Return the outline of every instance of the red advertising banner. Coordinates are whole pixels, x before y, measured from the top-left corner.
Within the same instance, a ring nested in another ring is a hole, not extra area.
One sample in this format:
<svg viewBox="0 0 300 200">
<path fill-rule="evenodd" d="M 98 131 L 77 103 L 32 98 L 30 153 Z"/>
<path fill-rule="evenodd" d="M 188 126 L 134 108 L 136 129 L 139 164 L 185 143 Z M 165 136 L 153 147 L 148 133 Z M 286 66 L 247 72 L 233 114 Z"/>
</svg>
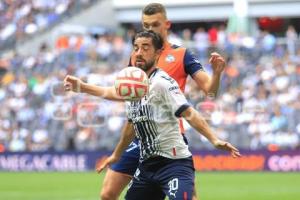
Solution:
<svg viewBox="0 0 300 200">
<path fill-rule="evenodd" d="M 265 160 L 266 162 L 266 157 L 263 155 L 244 155 L 243 157 L 239 158 L 233 158 L 229 155 L 213 155 L 207 154 L 209 155 L 195 155 L 193 156 L 195 169 L 199 171 L 260 171 L 264 170 Z"/>
<path fill-rule="evenodd" d="M 288 151 L 278 151 L 274 152 L 266 151 L 242 151 L 242 157 L 238 158 L 232 158 L 229 154 L 225 154 L 218 151 L 201 151 L 193 152 L 194 164 L 196 170 L 201 171 L 284 171 L 282 172 L 300 171 L 300 150 L 290 150 Z"/>
</svg>

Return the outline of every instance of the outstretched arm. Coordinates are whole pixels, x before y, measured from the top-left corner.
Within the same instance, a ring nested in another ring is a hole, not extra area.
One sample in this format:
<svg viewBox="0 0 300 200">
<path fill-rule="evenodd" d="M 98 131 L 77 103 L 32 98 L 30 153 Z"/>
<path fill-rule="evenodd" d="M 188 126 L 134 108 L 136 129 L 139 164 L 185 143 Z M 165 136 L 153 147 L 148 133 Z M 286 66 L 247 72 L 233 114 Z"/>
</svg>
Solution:
<svg viewBox="0 0 300 200">
<path fill-rule="evenodd" d="M 211 64 L 213 72 L 212 77 L 211 77 L 204 71 L 200 71 L 196 73 L 193 76 L 193 78 L 197 84 L 199 88 L 205 92 L 205 94 L 211 97 L 216 97 L 218 92 L 221 76 L 221 75 L 225 68 L 226 64 L 226 63 L 223 57 L 217 53 L 215 52 L 211 54 L 211 57 L 209 61 Z"/>
<path fill-rule="evenodd" d="M 123 101 L 123 98 L 117 94 L 114 87 L 108 87 L 98 86 L 90 84 L 84 82 L 78 78 L 74 76 L 67 75 L 64 80 L 64 87 L 66 91 L 71 91 L 75 92 L 86 93 L 95 96 L 101 97 L 108 100 L 121 101 Z"/>
<path fill-rule="evenodd" d="M 241 156 L 238 149 L 228 142 L 220 140 L 212 131 L 207 123 L 203 117 L 194 108 L 190 107 L 181 113 L 181 116 L 185 118 L 192 127 L 196 129 L 199 133 L 206 137 L 216 148 L 224 150 L 229 151 L 233 157 L 239 157 Z"/>
<path fill-rule="evenodd" d="M 108 157 L 104 162 L 104 163 L 99 166 L 97 166 L 96 171 L 99 173 L 105 168 L 109 165 L 114 163 L 118 161 L 124 151 L 133 140 L 135 136 L 134 127 L 133 129 L 133 124 L 129 122 L 127 122 L 123 128 L 122 131 L 121 137 L 114 151 L 111 156 Z"/>
</svg>

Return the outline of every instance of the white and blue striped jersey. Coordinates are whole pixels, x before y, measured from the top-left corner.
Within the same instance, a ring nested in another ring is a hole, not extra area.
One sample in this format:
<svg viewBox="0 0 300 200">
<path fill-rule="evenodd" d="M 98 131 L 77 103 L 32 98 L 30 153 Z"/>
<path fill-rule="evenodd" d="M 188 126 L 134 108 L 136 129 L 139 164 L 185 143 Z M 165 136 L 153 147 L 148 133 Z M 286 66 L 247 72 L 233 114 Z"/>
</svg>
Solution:
<svg viewBox="0 0 300 200">
<path fill-rule="evenodd" d="M 191 153 L 188 149 L 188 147 L 183 138 L 179 125 L 179 117 L 183 111 L 189 107 L 189 105 L 185 97 L 181 91 L 176 81 L 165 72 L 157 68 L 149 77 L 150 82 L 148 95 L 141 99 L 142 100 L 127 102 L 126 105 L 126 109 L 128 120 L 133 123 L 134 129 L 137 137 L 140 141 L 140 148 L 141 160 L 145 160 L 150 157 L 161 156 L 172 159 L 177 159 L 190 157 Z"/>
</svg>

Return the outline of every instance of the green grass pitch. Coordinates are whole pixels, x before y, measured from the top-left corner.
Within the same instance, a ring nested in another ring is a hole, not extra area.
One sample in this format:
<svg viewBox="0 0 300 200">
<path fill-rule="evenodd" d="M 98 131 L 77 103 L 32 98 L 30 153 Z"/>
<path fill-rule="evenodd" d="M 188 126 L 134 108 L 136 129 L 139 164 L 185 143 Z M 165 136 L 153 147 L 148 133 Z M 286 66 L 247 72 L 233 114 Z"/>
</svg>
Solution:
<svg viewBox="0 0 300 200">
<path fill-rule="evenodd" d="M 207 173 L 196 173 L 197 189 L 200 200 L 300 200 L 300 173 L 254 173 L 250 172 L 246 173 L 232 172 L 228 173 L 220 172 L 211 172 Z M 99 175 L 93 172 L 85 173 L 47 173 L 43 172 L 39 173 L 22 173 L 0 172 L 0 200 L 98 200 L 99 192 L 103 178 L 103 173 Z"/>
</svg>

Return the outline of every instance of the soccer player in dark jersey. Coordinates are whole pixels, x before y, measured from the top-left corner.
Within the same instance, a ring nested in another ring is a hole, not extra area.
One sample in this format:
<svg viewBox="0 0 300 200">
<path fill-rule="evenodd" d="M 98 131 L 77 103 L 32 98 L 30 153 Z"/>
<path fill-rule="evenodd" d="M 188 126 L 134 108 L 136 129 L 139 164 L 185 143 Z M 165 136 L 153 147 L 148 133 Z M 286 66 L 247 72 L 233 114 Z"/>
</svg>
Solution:
<svg viewBox="0 0 300 200">
<path fill-rule="evenodd" d="M 187 77 L 189 74 L 204 93 L 211 96 L 216 96 L 218 90 L 221 74 L 225 67 L 225 61 L 219 54 L 215 53 L 212 54 L 210 60 L 213 72 L 212 77 L 209 76 L 203 69 L 197 58 L 187 49 L 170 44 L 167 39 L 171 23 L 167 18 L 165 9 L 163 5 L 158 3 L 150 3 L 143 9 L 142 20 L 143 28 L 147 30 L 152 30 L 162 36 L 164 43 L 162 51 L 157 65 L 177 81 L 181 90 L 184 91 Z M 122 191 L 131 179 L 135 171 L 139 161 L 139 149 L 137 139 L 130 144 L 128 149 L 118 163 L 114 164 L 107 170 L 101 193 L 101 199 L 106 200 L 116 200 Z M 84 83 L 78 78 L 71 76 L 67 76 L 65 79 L 65 86 L 66 90 L 72 90 L 76 92 L 82 92 L 112 100 L 121 100 L 123 99 L 116 95 L 114 87 L 102 87 Z M 181 124 L 182 133 L 184 131 Z M 135 63 L 133 59 L 131 63 Z"/>
</svg>

